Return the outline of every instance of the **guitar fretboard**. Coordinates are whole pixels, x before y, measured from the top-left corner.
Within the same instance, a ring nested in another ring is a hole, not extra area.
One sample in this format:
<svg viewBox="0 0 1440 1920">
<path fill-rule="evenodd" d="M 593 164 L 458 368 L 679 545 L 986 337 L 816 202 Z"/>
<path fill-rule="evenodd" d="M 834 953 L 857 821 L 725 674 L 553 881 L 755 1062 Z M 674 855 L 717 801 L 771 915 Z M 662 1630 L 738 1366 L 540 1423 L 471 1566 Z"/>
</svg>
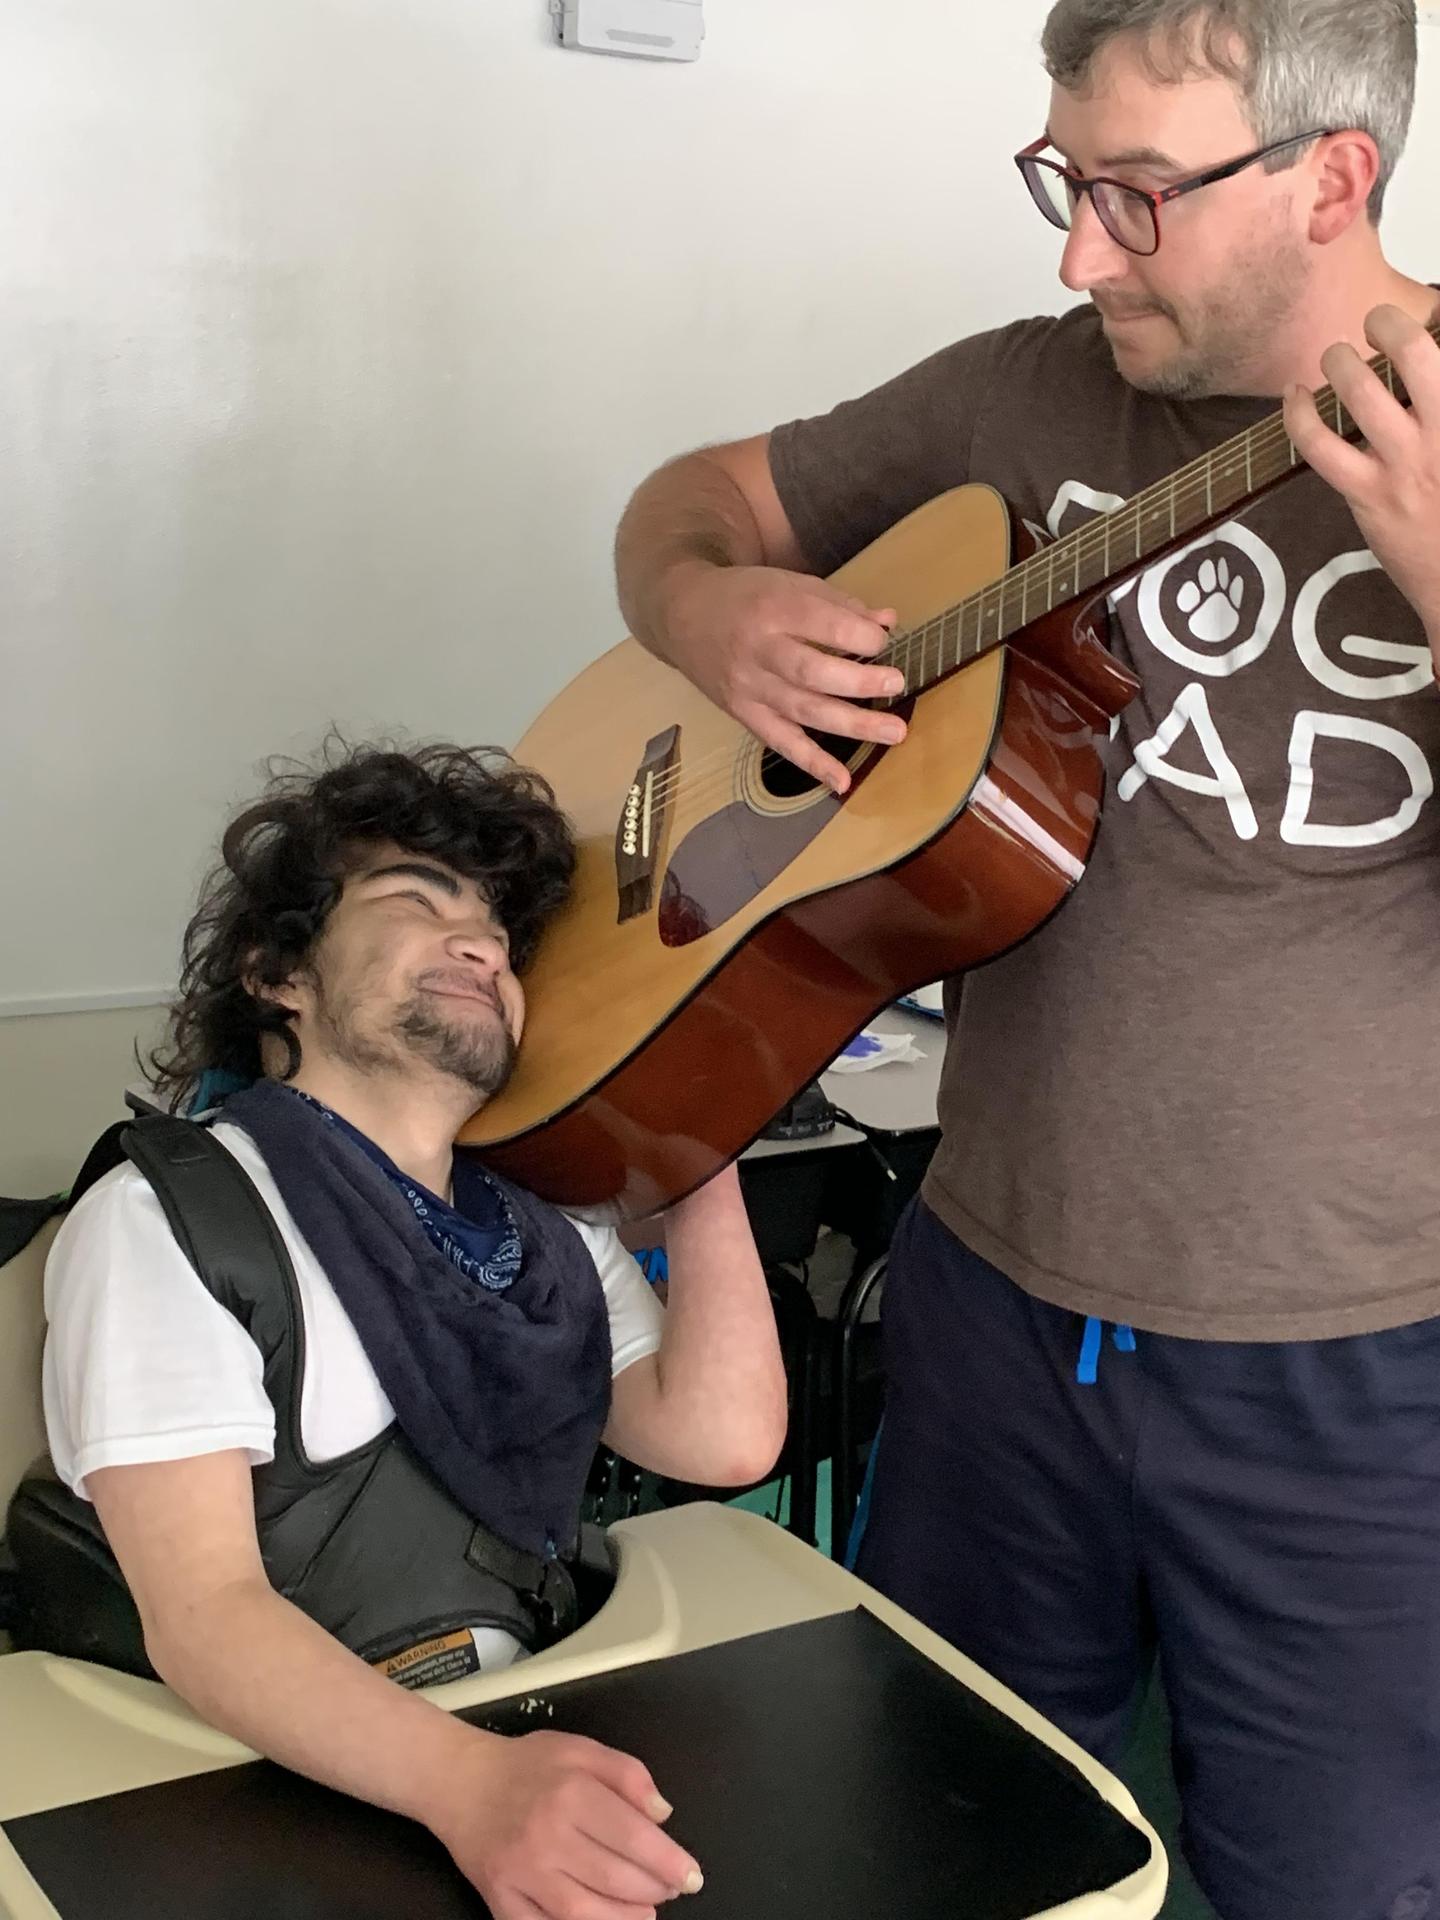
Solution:
<svg viewBox="0 0 1440 1920">
<path fill-rule="evenodd" d="M 1284 428 L 1283 412 L 1277 411 L 1248 430 L 1006 572 L 994 582 L 929 621 L 894 637 L 880 659 L 904 670 L 907 695 L 920 692 L 1049 613 L 1076 600 L 1097 596 L 1242 508 L 1305 465 Z M 1351 443 L 1364 437 L 1332 388 L 1326 387 L 1314 396 L 1324 424 Z M 1394 398 L 1408 407 L 1409 398 L 1389 356 L 1379 355 L 1368 363 Z M 1427 330 L 1440 341 L 1439 320 Z"/>
</svg>

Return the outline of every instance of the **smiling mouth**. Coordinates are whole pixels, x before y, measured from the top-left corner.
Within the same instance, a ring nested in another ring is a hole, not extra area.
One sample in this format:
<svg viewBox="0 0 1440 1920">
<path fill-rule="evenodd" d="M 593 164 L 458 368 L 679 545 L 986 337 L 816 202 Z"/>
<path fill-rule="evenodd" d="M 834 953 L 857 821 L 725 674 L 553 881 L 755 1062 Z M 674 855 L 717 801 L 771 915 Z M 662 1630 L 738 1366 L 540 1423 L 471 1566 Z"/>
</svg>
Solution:
<svg viewBox="0 0 1440 1920">
<path fill-rule="evenodd" d="M 492 992 L 466 983 L 451 981 L 444 983 L 422 983 L 422 990 L 444 997 L 451 997 L 487 1006 L 499 1015 L 503 1012 L 498 996 Z"/>
</svg>

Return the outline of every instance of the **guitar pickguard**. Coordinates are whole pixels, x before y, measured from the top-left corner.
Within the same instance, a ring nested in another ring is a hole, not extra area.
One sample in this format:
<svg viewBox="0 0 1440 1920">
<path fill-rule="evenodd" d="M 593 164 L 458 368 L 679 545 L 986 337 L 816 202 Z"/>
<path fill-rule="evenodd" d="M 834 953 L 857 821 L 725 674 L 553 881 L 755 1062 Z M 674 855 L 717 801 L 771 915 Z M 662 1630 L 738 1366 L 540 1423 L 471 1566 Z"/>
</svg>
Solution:
<svg viewBox="0 0 1440 1920">
<path fill-rule="evenodd" d="M 663 878 L 658 916 L 660 939 L 666 947 L 681 947 L 705 936 L 739 912 L 783 871 L 834 818 L 842 801 L 828 793 L 793 811 L 760 812 L 739 800 L 712 814 L 689 832 L 677 846 Z"/>
</svg>

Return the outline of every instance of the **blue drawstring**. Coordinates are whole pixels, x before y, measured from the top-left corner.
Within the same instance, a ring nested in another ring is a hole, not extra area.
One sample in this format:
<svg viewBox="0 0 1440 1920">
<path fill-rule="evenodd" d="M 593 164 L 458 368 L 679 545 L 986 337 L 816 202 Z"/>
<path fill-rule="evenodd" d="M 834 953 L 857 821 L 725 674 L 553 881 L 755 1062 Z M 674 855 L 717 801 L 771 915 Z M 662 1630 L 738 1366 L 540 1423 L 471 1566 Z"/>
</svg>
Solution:
<svg viewBox="0 0 1440 1920">
<path fill-rule="evenodd" d="M 1077 1382 L 1083 1385 L 1093 1385 L 1097 1382 L 1099 1360 L 1103 1343 L 1103 1321 L 1091 1315 L 1086 1321 L 1076 1374 Z M 1136 1337 L 1132 1326 L 1117 1322 L 1112 1333 L 1116 1350 L 1133 1354 L 1137 1349 Z"/>
<path fill-rule="evenodd" d="M 1098 1377 L 1098 1364 L 1103 1338 L 1103 1324 L 1100 1319 L 1092 1316 L 1086 1322 L 1076 1376 L 1078 1384 L 1094 1386 Z"/>
</svg>

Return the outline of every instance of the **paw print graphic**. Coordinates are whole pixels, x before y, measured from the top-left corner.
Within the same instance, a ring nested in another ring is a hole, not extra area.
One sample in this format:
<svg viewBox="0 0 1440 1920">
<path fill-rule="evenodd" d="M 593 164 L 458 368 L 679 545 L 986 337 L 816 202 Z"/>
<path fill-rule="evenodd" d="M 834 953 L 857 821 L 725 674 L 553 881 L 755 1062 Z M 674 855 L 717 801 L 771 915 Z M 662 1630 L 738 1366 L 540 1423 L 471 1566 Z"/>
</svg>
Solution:
<svg viewBox="0 0 1440 1920">
<path fill-rule="evenodd" d="M 1240 625 L 1240 613 L 1245 597 L 1245 581 L 1237 574 L 1233 574 L 1228 559 L 1222 556 L 1218 559 L 1208 558 L 1202 563 L 1196 579 L 1186 582 L 1179 590 L 1176 603 L 1180 611 L 1187 616 L 1191 633 L 1198 640 L 1211 645 L 1224 644 L 1233 638 Z"/>
</svg>

